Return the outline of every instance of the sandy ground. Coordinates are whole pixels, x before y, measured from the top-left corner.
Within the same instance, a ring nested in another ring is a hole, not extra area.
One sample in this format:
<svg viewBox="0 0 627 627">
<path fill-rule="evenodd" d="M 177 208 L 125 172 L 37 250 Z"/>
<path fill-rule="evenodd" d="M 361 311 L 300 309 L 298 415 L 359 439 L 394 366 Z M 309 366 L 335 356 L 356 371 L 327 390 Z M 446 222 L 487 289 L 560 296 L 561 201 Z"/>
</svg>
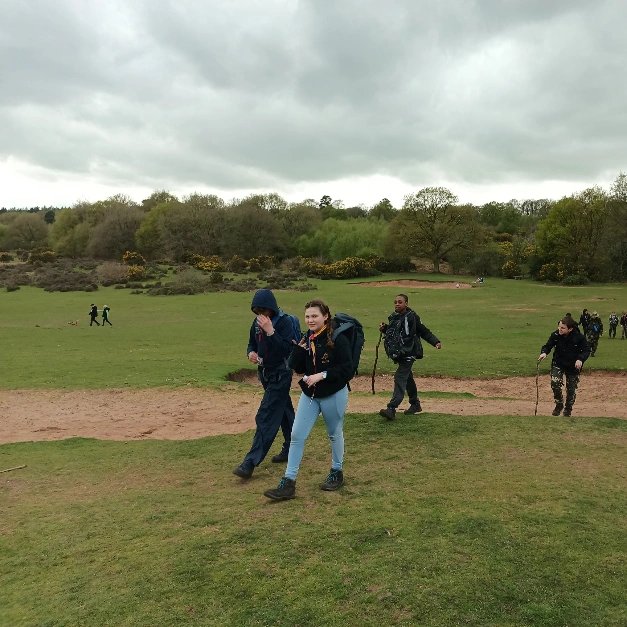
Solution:
<svg viewBox="0 0 627 627">
<path fill-rule="evenodd" d="M 0 443 L 43 440 L 57 440 L 76 436 L 115 440 L 164 439 L 190 439 L 213 435 L 239 433 L 254 428 L 254 416 L 261 397 L 261 388 L 252 375 L 244 384 L 226 383 L 219 388 L 196 388 L 125 390 L 116 389 L 91 391 L 33 390 L 0 391 Z M 415 378 L 420 391 L 467 392 L 473 394 L 475 398 L 423 398 L 423 411 L 459 415 L 500 415 L 533 416 L 536 400 L 536 377 L 518 377 L 505 379 L 469 380 L 445 378 Z M 616 417 L 627 419 L 627 373 L 607 373 L 593 372 L 582 375 L 573 417 Z M 371 381 L 369 377 L 359 377 L 353 383 L 348 412 L 376 414 L 386 403 L 387 398 L 370 395 Z M 539 415 L 549 416 L 553 406 L 548 374 L 540 376 Z M 376 392 L 392 391 L 393 383 L 391 376 L 379 376 L 376 382 Z M 399 412 L 397 419 L 420 419 L 420 415 L 408 417 Z M 292 393 L 295 402 L 300 394 L 295 384 Z"/>
</svg>

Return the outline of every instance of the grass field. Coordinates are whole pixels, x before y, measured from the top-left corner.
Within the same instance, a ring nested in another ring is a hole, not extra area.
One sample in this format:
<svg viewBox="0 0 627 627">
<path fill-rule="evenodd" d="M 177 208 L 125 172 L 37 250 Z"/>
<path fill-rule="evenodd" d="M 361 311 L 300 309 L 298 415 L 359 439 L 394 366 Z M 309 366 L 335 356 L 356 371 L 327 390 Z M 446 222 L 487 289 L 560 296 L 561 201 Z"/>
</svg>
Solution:
<svg viewBox="0 0 627 627">
<path fill-rule="evenodd" d="M 231 371 L 250 366 L 244 357 L 251 318 L 249 293 L 214 293 L 192 296 L 153 297 L 105 287 L 95 293 L 47 293 L 35 288 L 23 288 L 16 292 L 0 292 L 0 339 L 3 354 L 0 364 L 0 387 L 10 389 L 27 387 L 50 388 L 144 387 L 218 384 Z M 393 296 L 402 290 L 410 295 L 410 304 L 443 342 L 443 350 L 437 352 L 426 346 L 426 357 L 415 370 L 422 374 L 475 377 L 533 374 L 539 349 L 566 310 L 578 315 L 583 307 L 599 310 L 606 324 L 610 311 L 627 309 L 627 284 L 569 288 L 495 279 L 476 289 L 441 290 L 389 287 L 366 288 L 347 281 L 317 281 L 318 290 L 305 293 L 286 291 L 276 292 L 281 307 L 302 317 L 304 302 L 317 296 L 326 300 L 334 311 L 346 311 L 363 321 L 367 340 L 362 359 L 362 372 L 371 372 L 378 335 L 378 325 L 392 310 Z M 625 367 L 626 342 L 607 341 L 607 333 L 601 340 L 601 348 L 588 367 L 617 370 Z M 87 311 L 91 302 L 110 305 L 113 328 L 88 327 Z M 391 372 L 394 365 L 382 355 L 378 369 Z M 78 328 L 66 323 L 79 319 Z"/>
<path fill-rule="evenodd" d="M 0 627 L 238 625 L 627 625 L 626 422 L 618 419 L 514 418 L 510 416 L 466 417 L 426 413 L 388 423 L 373 415 L 346 416 L 346 486 L 335 494 L 317 489 L 329 469 L 329 445 L 319 423 L 309 439 L 297 485 L 298 499 L 284 503 L 269 503 L 262 491 L 277 484 L 284 466 L 263 462 L 249 482 L 241 482 L 230 473 L 250 443 L 250 433 L 185 441 L 108 442 L 86 439 L 0 445 L 0 470 L 27 465 L 0 475 Z M 0 295 L 0 388 L 79 388 L 215 385 L 229 372 L 243 367 L 251 295 L 234 293 L 157 298 L 105 289 L 93 294 L 51 294 L 26 288 Z M 443 351 L 427 348 L 419 374 L 490 376 L 534 373 L 538 350 L 563 312 L 597 308 L 606 320 L 610 310 L 627 308 L 627 286 L 564 288 L 495 280 L 473 290 L 366 288 L 341 282 L 320 282 L 318 292 L 276 294 L 285 309 L 299 313 L 306 299 L 316 296 L 364 321 L 368 341 L 363 361 L 366 371 L 372 367 L 378 324 L 390 311 L 394 294 L 408 291 L 411 303 L 443 341 Z M 623 370 L 627 342 L 602 340 L 592 368 Z M 110 304 L 113 328 L 88 328 L 87 309 L 91 301 Z M 382 356 L 381 368 L 391 372 L 393 366 Z M 80 318 L 78 328 L 66 323 Z"/>
</svg>

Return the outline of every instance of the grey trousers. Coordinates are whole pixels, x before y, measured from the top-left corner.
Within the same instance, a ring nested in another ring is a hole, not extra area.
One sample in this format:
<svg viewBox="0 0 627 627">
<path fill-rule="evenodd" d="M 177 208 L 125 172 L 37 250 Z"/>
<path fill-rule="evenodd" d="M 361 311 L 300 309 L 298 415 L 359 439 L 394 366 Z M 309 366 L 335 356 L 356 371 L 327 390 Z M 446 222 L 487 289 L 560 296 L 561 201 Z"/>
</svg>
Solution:
<svg viewBox="0 0 627 627">
<path fill-rule="evenodd" d="M 410 404 L 418 402 L 418 394 L 416 385 L 413 376 L 412 368 L 415 359 L 399 361 L 394 377 L 394 388 L 393 395 L 388 404 L 389 408 L 395 409 L 399 406 L 407 392 Z"/>
</svg>

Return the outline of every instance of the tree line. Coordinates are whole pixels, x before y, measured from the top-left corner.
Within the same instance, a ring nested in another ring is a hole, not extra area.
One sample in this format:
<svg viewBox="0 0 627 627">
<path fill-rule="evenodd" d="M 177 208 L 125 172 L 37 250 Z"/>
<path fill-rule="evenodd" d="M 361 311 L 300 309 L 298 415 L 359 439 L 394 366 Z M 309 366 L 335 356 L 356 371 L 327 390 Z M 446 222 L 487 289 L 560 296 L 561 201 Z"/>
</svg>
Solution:
<svg viewBox="0 0 627 627">
<path fill-rule="evenodd" d="M 504 277 L 529 276 L 538 279 L 576 284 L 588 281 L 625 281 L 627 254 L 627 175 L 621 172 L 608 190 L 595 186 L 556 201 L 546 199 L 487 203 L 479 206 L 459 203 L 457 197 L 444 187 L 427 187 L 405 197 L 403 205 L 397 209 L 386 197 L 371 207 L 346 207 L 326 194 L 318 201 L 310 199 L 290 204 L 277 194 L 257 194 L 227 202 L 215 195 L 193 194 L 180 199 L 166 191 L 157 191 L 138 204 L 122 194 L 92 203 L 80 202 L 69 208 L 44 207 L 27 210 L 0 209 L 0 251 L 53 251 L 60 257 L 119 261 L 125 251 L 139 251 L 146 259 L 167 262 L 182 262 L 194 255 L 249 259 L 263 256 L 284 259 L 297 256 L 331 262 L 350 257 L 378 256 L 388 260 L 429 259 L 434 272 L 440 272 L 445 261 L 455 272 Z"/>
</svg>

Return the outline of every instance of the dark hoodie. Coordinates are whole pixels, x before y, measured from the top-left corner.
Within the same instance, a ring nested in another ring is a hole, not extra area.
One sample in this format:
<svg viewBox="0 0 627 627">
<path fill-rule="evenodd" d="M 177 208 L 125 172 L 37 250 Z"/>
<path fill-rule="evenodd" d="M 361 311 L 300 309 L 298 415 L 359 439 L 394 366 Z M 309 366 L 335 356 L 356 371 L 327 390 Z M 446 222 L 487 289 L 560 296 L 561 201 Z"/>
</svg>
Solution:
<svg viewBox="0 0 627 627">
<path fill-rule="evenodd" d="M 263 308 L 271 310 L 273 314 L 271 318 L 275 333 L 269 337 L 258 325 L 256 319 L 252 322 L 247 349 L 247 355 L 252 351 L 256 352 L 262 360 L 261 368 L 287 368 L 287 360 L 293 347 L 292 338 L 292 323 L 279 307 L 271 290 L 267 289 L 260 289 L 255 294 L 252 301 L 251 310 L 255 308 Z"/>
<path fill-rule="evenodd" d="M 575 370 L 575 363 L 578 359 L 584 363 L 590 354 L 590 349 L 585 338 L 575 326 L 572 331 L 566 335 L 560 335 L 558 331 L 554 331 L 550 336 L 547 342 L 541 349 L 541 352 L 548 355 L 554 347 L 555 349 L 552 360 L 552 363 L 560 367 L 571 371 Z"/>
</svg>

